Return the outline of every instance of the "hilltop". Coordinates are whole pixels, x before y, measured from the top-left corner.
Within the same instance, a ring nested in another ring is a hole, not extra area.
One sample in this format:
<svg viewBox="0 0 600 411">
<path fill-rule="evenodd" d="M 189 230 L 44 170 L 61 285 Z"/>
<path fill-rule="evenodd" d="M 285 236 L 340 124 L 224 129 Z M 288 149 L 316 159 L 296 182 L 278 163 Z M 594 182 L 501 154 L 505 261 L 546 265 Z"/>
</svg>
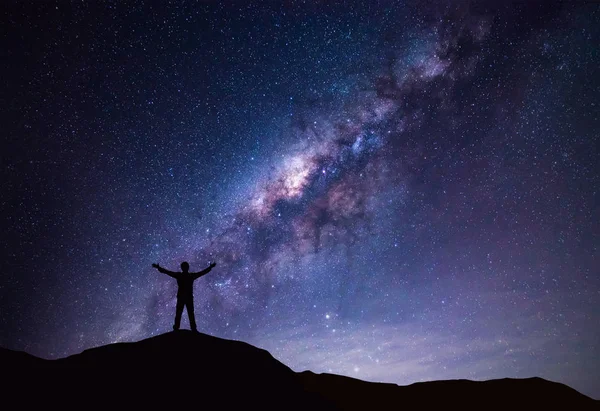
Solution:
<svg viewBox="0 0 600 411">
<path fill-rule="evenodd" d="M 168 407 L 236 409 L 338 409 L 342 410 L 385 409 L 410 407 L 423 409 L 443 407 L 474 409 L 487 408 L 526 408 L 567 407 L 571 409 L 599 409 L 599 403 L 564 385 L 539 378 L 521 379 L 505 379 L 477 382 L 466 380 L 437 381 L 401 386 L 383 383 L 374 383 L 332 374 L 317 374 L 307 371 L 297 373 L 271 356 L 267 351 L 243 342 L 224 339 L 183 330 L 164 334 L 136 342 L 111 344 L 86 350 L 79 354 L 56 360 L 44 360 L 22 352 L 0 349 L 0 359 L 5 378 L 3 399 L 6 403 L 30 406 L 58 406 L 69 408 L 119 408 Z"/>
</svg>

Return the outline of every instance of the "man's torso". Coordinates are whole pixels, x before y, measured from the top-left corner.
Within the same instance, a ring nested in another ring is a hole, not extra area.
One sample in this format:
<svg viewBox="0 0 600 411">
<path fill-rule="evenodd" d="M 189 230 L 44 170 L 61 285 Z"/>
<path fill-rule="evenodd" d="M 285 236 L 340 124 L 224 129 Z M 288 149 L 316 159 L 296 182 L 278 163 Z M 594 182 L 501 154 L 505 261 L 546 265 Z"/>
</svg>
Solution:
<svg viewBox="0 0 600 411">
<path fill-rule="evenodd" d="M 193 286 L 194 278 L 189 274 L 181 273 L 177 279 L 178 287 L 178 291 L 177 296 L 182 297 L 193 298 Z"/>
</svg>

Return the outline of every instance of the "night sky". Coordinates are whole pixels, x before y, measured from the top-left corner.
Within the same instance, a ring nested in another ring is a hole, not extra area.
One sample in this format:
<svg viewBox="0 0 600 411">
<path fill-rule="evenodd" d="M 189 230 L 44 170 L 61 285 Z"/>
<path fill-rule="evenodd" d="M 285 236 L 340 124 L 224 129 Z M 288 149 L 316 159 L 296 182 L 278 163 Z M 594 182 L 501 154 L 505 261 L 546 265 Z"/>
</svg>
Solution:
<svg viewBox="0 0 600 411">
<path fill-rule="evenodd" d="M 0 294 L 0 345 L 54 359 L 107 343 L 138 340 L 171 331 L 175 310 L 176 281 L 152 268 L 153 262 L 175 271 L 185 259 L 196 272 L 216 260 L 217 268 L 194 283 L 198 330 L 220 337 L 241 340 L 265 349 L 296 371 L 332 372 L 368 380 L 407 384 L 418 381 L 461 378 L 478 380 L 538 376 L 565 384 L 600 399 L 600 108 L 600 4 L 467 2 L 362 1 L 342 4 L 321 1 L 247 2 L 3 2 L 1 7 L 2 243 Z M 184 312 L 182 327 L 190 327 Z"/>
</svg>

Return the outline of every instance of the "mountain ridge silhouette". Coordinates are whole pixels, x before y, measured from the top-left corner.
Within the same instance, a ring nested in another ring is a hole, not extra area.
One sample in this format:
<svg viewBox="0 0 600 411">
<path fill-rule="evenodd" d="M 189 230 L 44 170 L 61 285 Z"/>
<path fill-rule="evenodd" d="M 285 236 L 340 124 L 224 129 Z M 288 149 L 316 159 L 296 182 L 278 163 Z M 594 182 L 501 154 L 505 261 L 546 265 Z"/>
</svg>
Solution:
<svg viewBox="0 0 600 411">
<path fill-rule="evenodd" d="M 244 342 L 224 339 L 201 333 L 182 330 L 155 336 L 135 342 L 121 342 L 88 349 L 78 354 L 54 360 L 42 359 L 23 352 L 0 348 L 0 361 L 6 377 L 4 401 L 14 401 L 27 406 L 54 405 L 69 408 L 118 406 L 118 408 L 165 407 L 216 406 L 226 409 L 259 407 L 263 409 L 332 410 L 384 409 L 411 406 L 428 409 L 446 406 L 473 409 L 489 406 L 520 409 L 565 406 L 571 409 L 600 409 L 600 403 L 565 385 L 537 377 L 524 379 L 504 379 L 484 381 L 456 380 L 421 382 L 405 386 L 388 383 L 376 383 L 333 374 L 316 374 L 311 371 L 296 372 L 276 359 L 267 351 Z"/>
</svg>

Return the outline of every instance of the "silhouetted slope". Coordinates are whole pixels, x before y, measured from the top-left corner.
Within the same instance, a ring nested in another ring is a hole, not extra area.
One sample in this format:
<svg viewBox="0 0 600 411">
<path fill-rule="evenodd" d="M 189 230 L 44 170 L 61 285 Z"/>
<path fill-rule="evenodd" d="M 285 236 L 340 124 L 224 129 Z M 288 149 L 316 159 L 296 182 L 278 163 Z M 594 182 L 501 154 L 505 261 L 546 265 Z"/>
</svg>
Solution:
<svg viewBox="0 0 600 411">
<path fill-rule="evenodd" d="M 15 360 L 4 372 L 14 377 L 9 381 L 9 392 L 21 401 L 22 405 L 47 407 L 51 405 L 72 408 L 129 408 L 186 407 L 229 409 L 332 409 L 331 405 L 319 399 L 318 395 L 304 392 L 296 373 L 272 357 L 268 352 L 243 342 L 227 340 L 185 330 L 160 335 L 138 342 L 112 344 L 87 350 L 79 354 L 58 360 L 35 362 Z"/>
<path fill-rule="evenodd" d="M 98 409 L 187 408 L 295 410 L 341 409 L 348 410 L 461 408 L 474 409 L 496 408 L 537 409 L 562 407 L 568 409 L 597 409 L 599 403 L 566 386 L 537 378 L 519 380 L 507 379 L 478 382 L 465 380 L 439 381 L 400 386 L 394 384 L 372 383 L 331 374 L 297 373 L 273 358 L 268 352 L 245 343 L 182 330 L 131 343 L 118 343 L 86 350 L 80 354 L 57 360 L 43 360 L 22 352 L 0 349 L 0 358 L 4 379 L 1 407 L 8 409 L 36 407 L 70 409 Z"/>
<path fill-rule="evenodd" d="M 600 401 L 596 401 L 563 384 L 548 381 L 541 378 L 513 379 L 509 378 L 485 381 L 453 380 L 416 383 L 406 386 L 400 386 L 393 384 L 368 382 L 348 377 L 331 374 L 315 374 L 309 370 L 298 374 L 306 390 L 322 395 L 336 405 L 338 409 L 353 410 L 403 408 L 408 407 L 412 409 L 438 409 L 442 407 L 450 409 L 544 409 L 595 410 L 600 409 Z"/>
<path fill-rule="evenodd" d="M 10 370 L 14 368 L 19 368 L 31 366 L 39 366 L 47 361 L 29 354 L 22 351 L 16 351 L 3 348 L 0 348 L 0 363 L 4 369 Z"/>
</svg>

